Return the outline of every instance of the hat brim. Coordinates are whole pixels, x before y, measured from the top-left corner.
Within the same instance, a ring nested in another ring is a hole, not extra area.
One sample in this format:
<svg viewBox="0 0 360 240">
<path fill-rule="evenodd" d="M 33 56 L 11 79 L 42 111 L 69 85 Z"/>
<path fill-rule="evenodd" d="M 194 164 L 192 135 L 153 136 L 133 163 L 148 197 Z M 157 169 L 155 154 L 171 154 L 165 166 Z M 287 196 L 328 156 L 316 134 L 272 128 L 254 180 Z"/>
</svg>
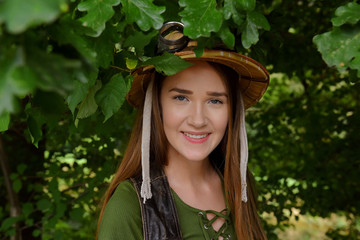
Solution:
<svg viewBox="0 0 360 240">
<path fill-rule="evenodd" d="M 192 50 L 184 51 L 174 53 L 185 60 L 190 60 L 214 62 L 227 66 L 235 70 L 239 76 L 239 83 L 242 93 L 245 109 L 249 108 L 259 101 L 267 89 L 269 82 L 269 75 L 266 69 L 260 64 L 254 60 L 246 56 L 233 52 L 221 50 L 204 50 L 202 57 L 197 58 Z M 127 95 L 127 99 L 130 104 L 136 108 L 138 108 L 143 103 L 147 86 L 155 71 L 153 66 L 145 66 L 135 70 L 132 74 L 134 78 L 130 91 Z"/>
</svg>

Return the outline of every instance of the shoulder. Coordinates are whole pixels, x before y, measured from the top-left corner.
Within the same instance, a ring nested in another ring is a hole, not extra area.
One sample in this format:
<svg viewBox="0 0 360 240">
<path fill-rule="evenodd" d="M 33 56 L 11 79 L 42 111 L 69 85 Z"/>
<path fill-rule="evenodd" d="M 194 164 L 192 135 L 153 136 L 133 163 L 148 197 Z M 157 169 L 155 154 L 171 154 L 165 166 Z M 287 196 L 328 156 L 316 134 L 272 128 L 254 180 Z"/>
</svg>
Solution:
<svg viewBox="0 0 360 240">
<path fill-rule="evenodd" d="M 104 239 L 142 239 L 142 225 L 141 210 L 140 205 L 137 194 L 135 188 L 130 180 L 127 180 L 120 183 L 117 187 L 106 206 L 100 225 L 99 232 L 99 240 Z"/>
</svg>

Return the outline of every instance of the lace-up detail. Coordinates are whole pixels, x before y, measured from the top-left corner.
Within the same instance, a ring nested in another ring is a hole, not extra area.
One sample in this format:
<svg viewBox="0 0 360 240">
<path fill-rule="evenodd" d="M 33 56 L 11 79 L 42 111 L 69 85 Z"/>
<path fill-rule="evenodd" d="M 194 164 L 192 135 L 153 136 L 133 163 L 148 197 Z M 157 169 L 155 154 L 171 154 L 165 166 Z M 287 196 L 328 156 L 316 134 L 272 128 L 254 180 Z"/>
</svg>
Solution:
<svg viewBox="0 0 360 240">
<path fill-rule="evenodd" d="M 211 229 L 215 234 L 209 239 L 211 240 L 215 240 L 222 239 L 227 240 L 231 239 L 231 235 L 228 233 L 226 231 L 231 221 L 230 216 L 230 211 L 227 209 L 225 209 L 220 212 L 214 211 L 213 210 L 201 211 L 198 213 L 200 221 L 203 226 L 203 230 L 205 231 L 209 231 Z M 217 232 L 213 227 L 213 225 L 219 218 L 223 218 L 224 222 L 220 228 L 219 228 Z M 207 218 L 209 213 L 213 215 L 214 215 L 211 219 Z M 206 234 L 207 235 L 210 233 Z"/>
</svg>

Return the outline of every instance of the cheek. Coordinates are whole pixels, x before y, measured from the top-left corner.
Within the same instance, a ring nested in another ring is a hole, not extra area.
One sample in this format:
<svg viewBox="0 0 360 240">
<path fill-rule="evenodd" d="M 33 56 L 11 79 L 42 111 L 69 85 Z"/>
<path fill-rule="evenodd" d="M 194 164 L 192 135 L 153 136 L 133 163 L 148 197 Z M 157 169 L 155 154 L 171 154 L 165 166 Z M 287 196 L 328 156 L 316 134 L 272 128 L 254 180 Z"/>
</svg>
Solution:
<svg viewBox="0 0 360 240">
<path fill-rule="evenodd" d="M 225 110 L 220 113 L 216 114 L 214 119 L 217 129 L 222 132 L 224 133 L 226 130 L 228 123 L 228 112 L 229 111 Z"/>
<path fill-rule="evenodd" d="M 228 124 L 228 118 L 224 119 L 226 120 L 221 121 L 220 125 L 221 123 L 221 126 L 223 133 L 225 132 Z"/>
<path fill-rule="evenodd" d="M 178 117 L 178 111 L 175 110 L 177 109 L 166 104 L 163 104 L 162 109 L 162 118 L 164 127 L 167 127 L 176 126 L 177 123 L 179 118 Z"/>
</svg>

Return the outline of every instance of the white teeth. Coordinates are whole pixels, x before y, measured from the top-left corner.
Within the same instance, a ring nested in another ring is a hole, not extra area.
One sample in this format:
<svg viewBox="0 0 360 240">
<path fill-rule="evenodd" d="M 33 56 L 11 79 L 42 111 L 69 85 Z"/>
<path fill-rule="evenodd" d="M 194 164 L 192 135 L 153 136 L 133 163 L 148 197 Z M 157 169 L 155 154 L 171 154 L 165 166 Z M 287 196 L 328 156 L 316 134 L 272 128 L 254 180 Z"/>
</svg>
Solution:
<svg viewBox="0 0 360 240">
<path fill-rule="evenodd" d="M 184 132 L 184 136 L 185 135 L 191 138 L 200 139 L 205 137 L 209 135 L 208 134 L 196 135 L 191 134 Z"/>
</svg>

